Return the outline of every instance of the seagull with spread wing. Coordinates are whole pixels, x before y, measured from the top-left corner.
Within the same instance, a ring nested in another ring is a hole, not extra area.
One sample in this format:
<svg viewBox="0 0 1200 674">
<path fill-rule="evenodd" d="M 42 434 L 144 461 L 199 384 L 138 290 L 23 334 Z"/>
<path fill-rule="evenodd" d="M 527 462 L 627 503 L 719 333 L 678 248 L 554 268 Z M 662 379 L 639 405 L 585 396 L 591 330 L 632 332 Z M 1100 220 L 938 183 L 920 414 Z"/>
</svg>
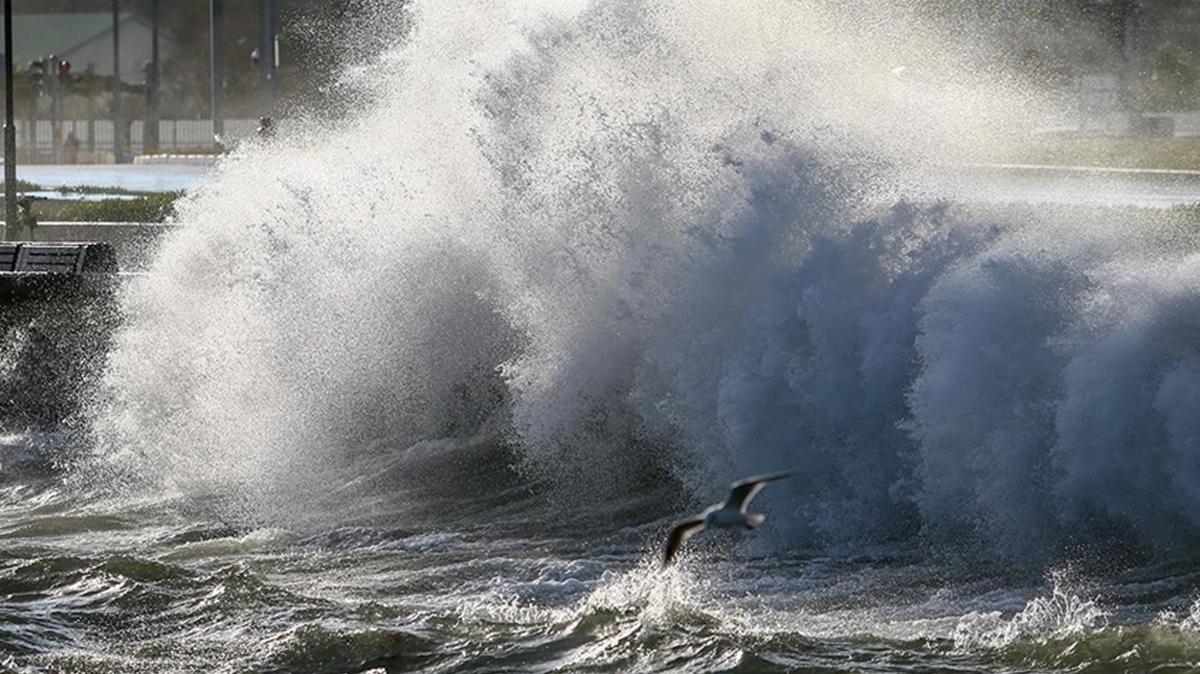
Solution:
<svg viewBox="0 0 1200 674">
<path fill-rule="evenodd" d="M 696 517 L 683 522 L 673 528 L 668 538 L 663 559 L 663 566 L 671 565 L 676 555 L 686 540 L 695 534 L 707 528 L 736 528 L 753 529 L 764 521 L 766 516 L 760 513 L 746 513 L 748 504 L 766 483 L 792 476 L 793 470 L 748 478 L 732 484 L 730 493 L 725 502 L 712 505 Z"/>
</svg>

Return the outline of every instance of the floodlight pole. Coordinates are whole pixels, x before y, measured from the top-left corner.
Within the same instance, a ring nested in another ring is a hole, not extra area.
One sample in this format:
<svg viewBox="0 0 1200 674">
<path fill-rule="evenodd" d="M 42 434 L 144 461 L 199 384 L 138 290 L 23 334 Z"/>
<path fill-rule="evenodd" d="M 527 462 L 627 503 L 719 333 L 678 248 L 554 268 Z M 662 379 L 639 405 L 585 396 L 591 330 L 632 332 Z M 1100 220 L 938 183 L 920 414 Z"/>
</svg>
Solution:
<svg viewBox="0 0 1200 674">
<path fill-rule="evenodd" d="M 270 61 L 271 84 L 270 89 L 273 107 L 277 103 L 280 92 L 279 72 L 280 64 L 280 0 L 269 0 L 269 9 L 271 40 L 269 57 Z"/>
<path fill-rule="evenodd" d="M 260 114 L 264 116 L 273 116 L 278 94 L 279 39 L 279 0 L 261 0 L 260 43 L 258 48 L 259 84 L 259 100 Z"/>
<path fill-rule="evenodd" d="M 5 50 L 4 62 L 5 76 L 5 115 L 4 138 L 5 184 L 5 231 L 0 233 L 0 239 L 7 239 L 7 231 L 15 231 L 18 221 L 18 215 L 16 173 L 16 133 L 14 115 L 14 87 L 12 11 L 12 0 L 4 0 L 4 28 Z"/>
<path fill-rule="evenodd" d="M 112 5 L 113 41 L 113 77 L 112 81 L 113 93 L 113 101 L 112 110 L 114 139 L 113 144 L 114 158 L 115 162 L 120 163 L 124 153 L 122 126 L 122 94 L 120 64 L 120 33 L 119 0 L 113 0 Z"/>
<path fill-rule="evenodd" d="M 151 0 L 151 56 L 146 75 L 146 103 L 147 111 L 143 136 L 144 153 L 157 152 L 160 144 L 159 129 L 160 112 L 159 107 L 160 68 L 159 63 L 160 56 L 159 41 L 160 26 L 159 15 L 159 0 Z"/>
<path fill-rule="evenodd" d="M 224 131 L 222 106 L 223 102 L 223 87 L 224 81 L 222 51 L 223 35 L 222 17 L 223 13 L 223 0 L 210 0 L 210 33 L 211 47 L 210 51 L 211 69 L 211 112 L 214 137 L 223 137 Z"/>
</svg>

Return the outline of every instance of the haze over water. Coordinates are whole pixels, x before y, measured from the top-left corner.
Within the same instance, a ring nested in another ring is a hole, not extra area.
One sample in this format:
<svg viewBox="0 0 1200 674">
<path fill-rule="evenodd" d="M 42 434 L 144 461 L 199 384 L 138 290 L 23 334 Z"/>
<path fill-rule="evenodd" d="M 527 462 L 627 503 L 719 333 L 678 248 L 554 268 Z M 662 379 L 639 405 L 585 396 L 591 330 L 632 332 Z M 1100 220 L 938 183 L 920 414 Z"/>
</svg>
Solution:
<svg viewBox="0 0 1200 674">
<path fill-rule="evenodd" d="M 371 64 L 348 67 L 341 89 L 356 112 L 338 123 L 296 121 L 271 143 L 242 147 L 186 203 L 150 274 L 123 287 L 115 346 L 83 413 L 59 430 L 6 437 L 0 495 L 0 664 L 15 671 L 545 672 L 550 671 L 1186 671 L 1200 663 L 1196 568 L 1200 499 L 1200 233 L 1177 218 L 1084 207 L 972 206 L 924 198 L 949 163 L 983 156 L 1057 111 L 1033 84 L 993 66 L 985 30 L 973 36 L 903 7 L 811 2 L 517 2 L 379 4 L 366 22 L 396 44 Z M 659 546 L 673 521 L 722 496 L 733 478 L 794 466 L 800 474 L 767 488 L 754 503 L 769 519 L 752 537 L 696 537 L 676 568 L 658 570 Z"/>
</svg>

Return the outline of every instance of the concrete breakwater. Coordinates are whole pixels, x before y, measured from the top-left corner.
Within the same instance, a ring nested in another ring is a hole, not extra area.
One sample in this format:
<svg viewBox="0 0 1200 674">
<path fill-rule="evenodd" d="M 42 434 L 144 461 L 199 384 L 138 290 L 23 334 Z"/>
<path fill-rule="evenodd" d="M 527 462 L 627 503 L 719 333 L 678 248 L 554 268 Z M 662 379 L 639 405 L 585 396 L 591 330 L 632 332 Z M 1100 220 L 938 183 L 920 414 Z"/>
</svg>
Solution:
<svg viewBox="0 0 1200 674">
<path fill-rule="evenodd" d="M 106 222 L 42 222 L 35 231 L 36 242 L 0 244 L 0 431 L 47 430 L 71 426 L 101 373 L 120 315 L 116 297 L 122 275 L 144 271 L 162 236 L 176 226 L 171 224 Z"/>
<path fill-rule="evenodd" d="M 44 279 L 21 279 L 22 286 L 15 291 L 1 294 L 0 331 L 0 431 L 49 430 L 69 425 L 102 369 L 119 316 L 115 303 L 116 275 L 77 277 L 44 273 Z"/>
</svg>

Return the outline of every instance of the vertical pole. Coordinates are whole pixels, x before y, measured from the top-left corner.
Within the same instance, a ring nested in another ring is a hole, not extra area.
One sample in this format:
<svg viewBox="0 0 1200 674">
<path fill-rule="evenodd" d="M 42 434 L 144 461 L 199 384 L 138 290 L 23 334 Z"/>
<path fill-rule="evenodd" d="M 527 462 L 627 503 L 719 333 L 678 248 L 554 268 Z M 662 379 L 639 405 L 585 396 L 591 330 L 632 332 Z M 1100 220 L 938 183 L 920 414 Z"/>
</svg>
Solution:
<svg viewBox="0 0 1200 674">
<path fill-rule="evenodd" d="M 280 93 L 279 83 L 280 48 L 279 41 L 280 25 L 279 12 L 280 0 L 268 0 L 269 7 L 270 29 L 271 44 L 268 56 L 270 65 L 270 84 L 269 89 L 271 98 L 272 114 L 274 109 Z"/>
<path fill-rule="evenodd" d="M 38 125 L 37 112 L 37 94 L 35 94 L 29 105 L 29 118 L 27 128 L 28 133 L 27 138 L 27 143 L 28 149 L 27 158 L 30 163 L 36 163 L 41 160 L 39 153 Z"/>
<path fill-rule="evenodd" d="M 122 98 L 120 66 L 119 5 L 119 0 L 113 0 L 112 4 L 113 24 L 113 77 L 112 81 L 113 93 L 112 115 L 113 119 L 113 148 L 115 161 L 119 163 L 124 155 L 123 133 Z"/>
<path fill-rule="evenodd" d="M 223 104 L 223 83 L 224 85 L 222 52 L 223 36 L 222 24 L 223 6 L 223 0 L 210 0 L 211 80 L 211 111 L 214 136 L 223 138 L 224 132 L 222 102 Z"/>
<path fill-rule="evenodd" d="M 51 146 L 52 163 L 60 163 L 63 134 L 61 115 L 62 100 L 58 66 L 60 60 L 57 55 L 52 54 L 43 62 L 47 64 L 44 70 L 45 81 L 50 93 Z"/>
<path fill-rule="evenodd" d="M 5 183 L 5 234 L 16 231 L 19 222 L 17 212 L 16 157 L 16 138 L 14 96 L 13 44 L 12 17 L 12 0 L 4 0 L 4 28 L 5 50 L 4 62 L 5 80 L 5 116 L 4 139 Z"/>
<path fill-rule="evenodd" d="M 151 58 L 147 73 L 146 91 L 147 103 L 147 111 L 144 126 L 143 138 L 144 152 L 150 153 L 158 151 L 160 142 L 159 124 L 160 116 L 159 109 L 160 63 L 159 42 L 160 27 L 159 16 L 159 0 L 151 0 Z"/>
<path fill-rule="evenodd" d="M 271 114 L 270 80 L 271 76 L 271 66 L 273 59 L 273 35 L 271 31 L 271 5 L 270 0 L 260 0 L 260 38 L 257 50 L 258 58 L 258 99 L 260 116 L 267 116 Z"/>
<path fill-rule="evenodd" d="M 86 104 L 87 120 L 87 149 L 91 162 L 95 162 L 95 123 L 96 113 L 95 98 L 97 94 L 95 68 L 94 63 L 89 63 L 85 75 L 88 85 Z"/>
</svg>

